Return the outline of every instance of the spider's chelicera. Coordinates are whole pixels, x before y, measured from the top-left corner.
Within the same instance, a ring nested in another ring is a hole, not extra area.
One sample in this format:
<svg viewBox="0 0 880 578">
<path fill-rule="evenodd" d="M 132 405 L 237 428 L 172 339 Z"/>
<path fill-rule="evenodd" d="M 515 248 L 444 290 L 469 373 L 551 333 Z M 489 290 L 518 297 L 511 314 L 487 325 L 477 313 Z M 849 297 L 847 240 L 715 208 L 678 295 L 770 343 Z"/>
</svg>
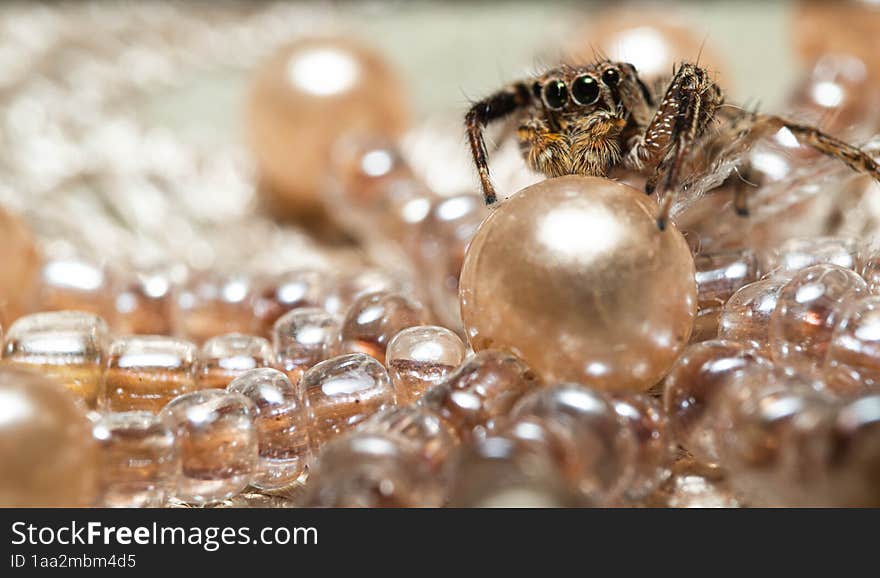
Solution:
<svg viewBox="0 0 880 578">
<path fill-rule="evenodd" d="M 748 111 L 739 107 L 723 106 L 724 94 L 706 70 L 695 64 L 683 63 L 674 70 L 671 79 L 652 88 L 640 79 L 634 66 L 627 63 L 601 60 L 585 66 L 563 65 L 548 71 L 531 81 L 519 81 L 472 105 L 466 116 L 467 133 L 486 203 L 496 202 L 496 193 L 490 178 L 483 132 L 486 125 L 517 113 L 521 116 L 517 135 L 524 158 L 530 168 L 551 177 L 566 175 L 607 176 L 611 169 L 619 165 L 646 174 L 646 193 L 660 193 L 661 202 L 657 223 L 662 230 L 668 219 L 673 198 L 679 190 L 718 164 L 710 157 L 730 154 L 730 143 L 737 142 L 741 151 L 760 138 L 786 128 L 803 143 L 840 160 L 856 171 L 870 174 L 880 181 L 880 167 L 868 154 L 811 126 L 790 122 L 777 116 Z M 734 206 L 739 214 L 746 214 L 746 187 L 738 186 L 734 194 Z"/>
</svg>

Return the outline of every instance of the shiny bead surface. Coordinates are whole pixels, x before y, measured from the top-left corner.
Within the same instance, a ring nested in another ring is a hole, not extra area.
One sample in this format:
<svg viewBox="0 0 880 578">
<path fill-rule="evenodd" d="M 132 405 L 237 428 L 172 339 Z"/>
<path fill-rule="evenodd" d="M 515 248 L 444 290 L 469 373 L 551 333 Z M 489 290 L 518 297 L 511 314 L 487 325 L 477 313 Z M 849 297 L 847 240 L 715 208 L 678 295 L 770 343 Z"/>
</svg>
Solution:
<svg viewBox="0 0 880 578">
<path fill-rule="evenodd" d="M 115 313 L 113 319 L 113 330 L 120 334 L 169 335 L 174 332 L 174 283 L 170 273 L 161 271 L 136 272 L 120 282 L 120 288 L 115 297 Z"/>
<path fill-rule="evenodd" d="M 366 431 L 384 434 L 411 446 L 412 451 L 420 456 L 432 472 L 445 473 L 451 457 L 458 445 L 458 438 L 454 430 L 444 421 L 432 412 L 422 407 L 412 405 L 398 407 L 380 412 L 365 422 L 362 429 Z"/>
<path fill-rule="evenodd" d="M 844 306 L 842 316 L 833 331 L 824 365 L 824 376 L 830 388 L 842 394 L 857 394 L 880 390 L 880 297 L 866 297 L 858 299 L 854 299 Z"/>
<path fill-rule="evenodd" d="M 233 333 L 215 337 L 205 342 L 198 355 L 196 376 L 199 388 L 224 388 L 235 378 L 250 370 L 263 367 L 270 367 L 274 362 L 275 355 L 271 345 L 265 338 Z"/>
<path fill-rule="evenodd" d="M 395 393 L 386 369 L 374 358 L 365 354 L 355 353 L 335 357 L 319 363 L 305 372 L 298 386 L 307 409 L 311 426 L 310 441 L 314 452 L 330 439 L 352 429 L 372 415 L 396 404 Z"/>
<path fill-rule="evenodd" d="M 164 505 L 167 496 L 173 494 L 180 470 L 180 458 L 174 435 L 169 425 L 149 412 L 106 413 L 95 420 L 92 431 L 100 451 L 100 495 L 98 503 L 104 507 L 160 507 Z"/>
<path fill-rule="evenodd" d="M 644 193 L 613 181 L 592 177 L 569 176 L 551 179 L 526 188 L 498 206 L 481 226 L 470 245 L 461 276 L 461 310 L 468 340 L 476 352 L 490 347 L 509 347 L 549 381 L 577 381 L 609 390 L 646 390 L 661 378 L 689 340 L 696 310 L 696 289 L 693 258 L 685 240 L 673 226 L 659 232 L 656 223 L 656 205 Z"/>
<path fill-rule="evenodd" d="M 249 334 L 257 329 L 252 307 L 253 291 L 252 279 L 243 275 L 205 272 L 193 275 L 181 288 L 177 297 L 176 322 L 176 331 L 180 336 L 200 344 L 214 336 L 237 332 Z"/>
<path fill-rule="evenodd" d="M 395 335 L 388 345 L 386 356 L 386 365 L 395 388 L 399 403 L 404 404 L 414 402 L 430 387 L 440 382 L 460 365 L 466 354 L 466 347 L 458 336 L 446 328 L 435 326 L 417 326 L 405 329 Z"/>
<path fill-rule="evenodd" d="M 335 350 L 340 318 L 321 309 L 313 308 L 305 308 L 292 311 L 284 315 L 273 325 L 273 344 L 278 365 L 288 376 L 292 383 L 297 384 L 305 371 L 319 362 L 331 356 Z"/>
<path fill-rule="evenodd" d="M 190 342 L 163 336 L 132 336 L 115 340 L 109 347 L 99 402 L 101 410 L 109 412 L 143 411 L 157 413 L 170 401 L 179 395 L 196 390 L 195 363 L 198 348 Z"/>
<path fill-rule="evenodd" d="M 859 270 L 859 246 L 853 239 L 833 237 L 812 237 L 810 238 L 796 238 L 786 241 L 779 247 L 764 254 L 762 260 L 762 271 L 780 274 L 792 274 L 812 265 L 826 263 L 857 271 Z"/>
<path fill-rule="evenodd" d="M 116 288 L 116 283 L 110 271 L 101 264 L 86 258 L 60 256 L 45 259 L 40 274 L 39 309 L 43 311 L 80 311 L 90 313 L 112 321 L 115 308 L 113 296 Z"/>
<path fill-rule="evenodd" d="M 698 312 L 691 341 L 702 341 L 716 337 L 719 320 L 724 304 L 736 291 L 745 285 L 757 280 L 758 275 L 757 260 L 753 252 L 748 250 L 698 255 L 694 258 L 696 269 L 696 279 L 698 294 Z"/>
<path fill-rule="evenodd" d="M 258 283 L 253 302 L 253 312 L 260 326 L 260 335 L 271 337 L 272 330 L 276 321 L 287 312 L 297 309 L 320 307 L 325 296 L 332 289 L 332 279 L 327 273 L 311 270 L 298 270 L 263 279 Z"/>
<path fill-rule="evenodd" d="M 832 445 L 828 464 L 832 471 L 835 505 L 842 506 L 877 507 L 880 502 L 880 473 L 877 466 L 880 460 L 880 395 L 872 394 L 853 400 L 839 409 L 834 421 L 832 432 Z"/>
<path fill-rule="evenodd" d="M 615 396 L 612 401 L 615 410 L 624 420 L 632 431 L 636 448 L 634 474 L 625 491 L 626 497 L 631 500 L 639 500 L 648 495 L 670 476 L 674 452 L 673 436 L 664 410 L 660 401 L 645 394 L 626 394 Z"/>
<path fill-rule="evenodd" d="M 720 315 L 718 338 L 747 344 L 766 355 L 770 356 L 770 321 L 777 304 L 779 293 L 788 281 L 787 277 L 770 277 L 744 286 L 731 296 L 725 304 Z"/>
<path fill-rule="evenodd" d="M 262 368 L 249 371 L 238 377 L 228 385 L 227 390 L 247 397 L 253 404 L 254 423 L 259 443 L 259 456 L 258 471 L 252 482 L 252 486 L 263 489 L 275 489 L 284 487 L 294 482 L 304 472 L 309 456 L 308 417 L 298 392 L 282 372 L 269 368 Z"/>
<path fill-rule="evenodd" d="M 344 317 L 340 328 L 337 349 L 340 354 L 355 353 L 365 353 L 384 363 L 386 351 L 389 342 L 397 333 L 406 328 L 427 323 L 427 313 L 421 304 L 403 294 L 397 293 L 374 293 L 365 295 L 354 302 Z"/>
<path fill-rule="evenodd" d="M 409 293 L 412 288 L 406 281 L 395 275 L 379 269 L 364 269 L 349 274 L 345 274 L 336 279 L 334 285 L 324 299 L 322 306 L 326 311 L 335 314 L 344 315 L 355 301 L 368 294 L 375 293 L 393 293 L 398 292 Z"/>
<path fill-rule="evenodd" d="M 103 363 L 108 337 L 107 326 L 103 320 L 92 314 L 74 311 L 62 311 L 32 314 L 19 319 L 8 329 L 3 355 L 5 362 L 34 368 L 46 373 L 64 385 L 91 408 L 95 408 L 103 367 Z"/>
<path fill-rule="evenodd" d="M 246 488 L 256 475 L 258 464 L 258 436 L 253 421 L 253 406 L 249 399 L 238 393 L 231 393 L 224 390 L 202 390 L 179 396 L 163 408 L 159 415 L 170 424 L 180 445 L 182 470 L 175 496 L 182 501 L 200 504 L 213 502 L 234 496 Z"/>
</svg>

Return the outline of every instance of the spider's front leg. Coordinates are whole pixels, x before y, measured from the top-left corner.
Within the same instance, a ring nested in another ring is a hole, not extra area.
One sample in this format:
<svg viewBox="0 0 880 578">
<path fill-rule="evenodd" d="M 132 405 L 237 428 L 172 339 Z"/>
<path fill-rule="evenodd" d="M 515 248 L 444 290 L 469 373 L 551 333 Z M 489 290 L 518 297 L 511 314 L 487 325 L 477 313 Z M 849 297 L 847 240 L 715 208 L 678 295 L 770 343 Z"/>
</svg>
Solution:
<svg viewBox="0 0 880 578">
<path fill-rule="evenodd" d="M 483 132 L 485 127 L 492 122 L 504 118 L 518 109 L 528 106 L 531 99 L 530 91 L 526 84 L 519 82 L 472 105 L 465 117 L 465 123 L 472 155 L 479 175 L 481 186 L 486 204 L 490 205 L 498 200 L 490 178 L 487 155 Z"/>
</svg>

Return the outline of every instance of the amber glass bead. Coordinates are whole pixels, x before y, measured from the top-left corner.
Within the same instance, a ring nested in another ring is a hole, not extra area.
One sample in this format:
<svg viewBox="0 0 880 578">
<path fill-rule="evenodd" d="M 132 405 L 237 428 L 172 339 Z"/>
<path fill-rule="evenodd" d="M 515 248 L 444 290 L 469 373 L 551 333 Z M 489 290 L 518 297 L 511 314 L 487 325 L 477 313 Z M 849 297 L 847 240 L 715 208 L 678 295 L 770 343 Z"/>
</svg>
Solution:
<svg viewBox="0 0 880 578">
<path fill-rule="evenodd" d="M 332 288 L 332 279 L 328 273 L 312 270 L 294 270 L 283 274 L 262 279 L 257 285 L 253 301 L 253 313 L 260 326 L 259 334 L 266 337 L 271 337 L 274 324 L 282 316 L 288 312 L 296 309 L 320 307 L 326 295 Z"/>
<path fill-rule="evenodd" d="M 867 292 L 867 285 L 861 277 L 851 270 L 833 264 L 820 264 L 803 269 L 788 282 L 781 290 L 776 308 L 771 318 L 770 337 L 774 361 L 807 370 L 821 365 L 825 358 L 834 327 L 840 317 L 840 308 L 844 302 Z"/>
<path fill-rule="evenodd" d="M 764 254 L 762 260 L 762 270 L 766 272 L 784 275 L 791 275 L 809 266 L 823 263 L 832 264 L 856 271 L 860 270 L 859 253 L 859 246 L 853 239 L 838 237 L 812 237 L 810 238 L 796 238 L 786 241 L 780 246 Z"/>
<path fill-rule="evenodd" d="M 86 258 L 74 257 L 47 258 L 42 267 L 39 304 L 40 311 L 80 311 L 94 314 L 112 322 L 115 309 L 114 298 L 116 290 L 116 281 L 110 270 L 101 264 Z"/>
<path fill-rule="evenodd" d="M 211 338 L 203 345 L 198 355 L 196 374 L 199 388 L 224 388 L 235 378 L 252 369 L 272 366 L 274 362 L 274 351 L 269 341 L 261 337 L 232 333 Z"/>
<path fill-rule="evenodd" d="M 331 289 L 325 296 L 322 306 L 326 311 L 335 314 L 344 315 L 355 301 L 368 294 L 377 293 L 410 293 L 412 289 L 410 284 L 398 276 L 380 269 L 362 269 L 349 274 L 344 274 L 336 279 Z"/>
<path fill-rule="evenodd" d="M 0 269 L 0 322 L 10 323 L 20 316 L 31 311 L 36 305 L 39 281 L 40 257 L 33 234 L 23 221 L 0 208 L 0 261 L 3 265 Z"/>
<path fill-rule="evenodd" d="M 444 472 L 447 468 L 450 459 L 458 445 L 458 438 L 454 431 L 447 423 L 425 408 L 411 405 L 394 408 L 380 412 L 366 421 L 362 427 L 363 431 L 381 433 L 411 446 L 412 451 L 419 455 L 433 472 Z"/>
<path fill-rule="evenodd" d="M 330 439 L 352 429 L 372 415 L 396 404 L 395 393 L 386 369 L 374 358 L 364 354 L 356 353 L 334 357 L 319 363 L 304 373 L 299 386 L 311 423 L 310 440 L 314 452 Z"/>
<path fill-rule="evenodd" d="M 282 372 L 269 368 L 262 368 L 249 371 L 238 377 L 227 386 L 228 391 L 241 394 L 250 399 L 254 406 L 254 424 L 257 432 L 259 447 L 258 471 L 251 485 L 263 489 L 278 489 L 289 485 L 303 474 L 309 457 L 308 417 L 297 390 Z"/>
<path fill-rule="evenodd" d="M 696 277 L 698 296 L 698 312 L 691 341 L 703 341 L 716 338 L 719 320 L 724 304 L 736 291 L 745 285 L 757 280 L 758 275 L 757 260 L 751 249 L 717 253 L 695 255 Z"/>
<path fill-rule="evenodd" d="M 389 342 L 397 333 L 406 328 L 425 324 L 428 320 L 426 311 L 420 303 L 403 294 L 397 293 L 375 293 L 365 295 L 353 303 L 344 317 L 340 328 L 337 349 L 339 353 L 365 353 L 384 363 L 386 351 Z"/>
<path fill-rule="evenodd" d="M 747 344 L 765 355 L 770 356 L 770 321 L 777 304 L 779 294 L 789 279 L 785 277 L 769 277 L 742 287 L 727 300 L 720 315 L 718 338 Z"/>
<path fill-rule="evenodd" d="M 109 348 L 100 396 L 100 406 L 102 410 L 111 412 L 142 411 L 157 413 L 170 401 L 179 395 L 193 391 L 196 387 L 195 367 L 197 348 L 191 342 L 163 336 L 131 336 L 115 340 Z"/>
<path fill-rule="evenodd" d="M 74 311 L 64 311 L 33 314 L 18 319 L 8 330 L 3 355 L 4 361 L 34 368 L 44 372 L 56 379 L 73 392 L 91 408 L 95 407 L 102 373 L 104 356 L 108 338 L 107 326 L 103 320 L 92 314 Z"/>
<path fill-rule="evenodd" d="M 842 316 L 833 331 L 824 365 L 824 376 L 828 386 L 839 393 L 851 395 L 880 390 L 880 297 L 871 296 L 852 300 L 844 306 Z"/>
<path fill-rule="evenodd" d="M 174 280 L 169 272 L 157 270 L 133 273 L 127 278 L 120 281 L 115 300 L 115 312 L 112 322 L 114 331 L 119 334 L 166 335 L 172 334 L 174 330 Z"/>
<path fill-rule="evenodd" d="M 181 288 L 177 297 L 176 322 L 176 332 L 180 336 L 200 344 L 212 337 L 229 333 L 240 333 L 251 334 L 258 329 L 252 306 L 253 292 L 252 279 L 243 275 L 205 272 L 193 275 Z"/>
<path fill-rule="evenodd" d="M 278 366 L 286 372 L 292 383 L 297 384 L 305 371 L 319 362 L 331 357 L 335 352 L 339 323 L 339 317 L 317 308 L 304 308 L 289 312 L 276 321 L 273 330 L 273 343 Z"/>
<path fill-rule="evenodd" d="M 163 408 L 159 415 L 171 425 L 180 445 L 182 470 L 175 496 L 182 501 L 201 504 L 218 501 L 238 494 L 250 484 L 256 474 L 258 465 L 258 436 L 253 420 L 253 403 L 241 394 L 212 389 L 193 392 L 179 396 Z"/>
<path fill-rule="evenodd" d="M 405 329 L 397 334 L 389 343 L 386 354 L 386 364 L 397 394 L 399 403 L 406 404 L 416 401 L 428 388 L 439 383 L 462 363 L 466 354 L 466 347 L 458 336 L 446 328 L 434 326 L 416 326 Z"/>
<path fill-rule="evenodd" d="M 92 431 L 100 451 L 100 491 L 99 504 L 104 507 L 160 507 L 164 505 L 166 498 L 174 492 L 180 470 L 179 454 L 172 428 L 163 420 L 148 412 L 107 413 L 96 419 Z"/>
<path fill-rule="evenodd" d="M 646 394 L 617 394 L 612 401 L 615 410 L 624 420 L 630 428 L 634 436 L 636 448 L 634 474 L 625 491 L 626 497 L 631 500 L 639 500 L 646 497 L 670 476 L 674 452 L 674 446 L 672 432 L 665 412 L 660 401 Z"/>
<path fill-rule="evenodd" d="M 98 488 L 98 455 L 96 445 L 91 435 L 91 425 L 84 410 L 72 395 L 51 378 L 35 371 L 9 365 L 0 366 L 0 462 L 0 507 L 81 507 L 95 505 Z"/>
<path fill-rule="evenodd" d="M 831 440 L 831 451 L 828 464 L 832 471 L 834 506 L 876 507 L 880 506 L 880 423 L 880 395 L 872 394 L 853 400 L 839 409 L 834 421 Z"/>
</svg>

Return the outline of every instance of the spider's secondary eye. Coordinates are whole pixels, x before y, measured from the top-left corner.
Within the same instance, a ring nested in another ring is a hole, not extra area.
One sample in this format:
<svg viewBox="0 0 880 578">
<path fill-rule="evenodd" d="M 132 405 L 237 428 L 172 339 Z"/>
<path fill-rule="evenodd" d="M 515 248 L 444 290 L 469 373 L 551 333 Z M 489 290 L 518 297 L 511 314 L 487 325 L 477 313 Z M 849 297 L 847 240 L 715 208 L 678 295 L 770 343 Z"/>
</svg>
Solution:
<svg viewBox="0 0 880 578">
<path fill-rule="evenodd" d="M 600 91 L 598 83 L 592 76 L 584 75 L 575 79 L 572 84 L 572 95 L 575 101 L 581 105 L 587 105 L 595 103 L 598 99 Z"/>
<path fill-rule="evenodd" d="M 543 100 L 547 107 L 553 110 L 558 110 L 564 107 L 568 98 L 568 91 L 565 83 L 557 79 L 551 79 L 543 86 Z"/>
<path fill-rule="evenodd" d="M 602 79 L 603 83 L 610 87 L 614 86 L 618 84 L 620 79 L 620 76 L 618 71 L 614 69 L 608 69 L 602 74 Z"/>
</svg>

